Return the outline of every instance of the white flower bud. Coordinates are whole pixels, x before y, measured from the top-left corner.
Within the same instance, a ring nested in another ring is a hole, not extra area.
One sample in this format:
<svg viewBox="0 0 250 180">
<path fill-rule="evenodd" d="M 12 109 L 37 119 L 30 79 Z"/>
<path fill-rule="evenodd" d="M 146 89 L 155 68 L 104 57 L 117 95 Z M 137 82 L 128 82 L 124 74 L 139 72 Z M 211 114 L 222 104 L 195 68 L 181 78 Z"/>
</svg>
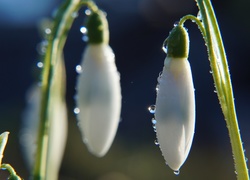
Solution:
<svg viewBox="0 0 250 180">
<path fill-rule="evenodd" d="M 84 53 L 83 60 L 81 65 L 83 70 L 79 76 L 77 82 L 77 88 L 76 104 L 80 111 L 77 115 L 78 119 L 78 124 L 82 134 L 83 140 L 86 144 L 90 152 L 99 157 L 101 157 L 105 155 L 109 149 L 113 141 L 118 127 L 121 109 L 121 99 L 120 76 L 115 65 L 114 55 L 112 50 L 107 43 L 101 43 L 99 44 L 89 44 Z"/>
<path fill-rule="evenodd" d="M 47 159 L 48 159 L 46 167 L 46 179 L 58 179 L 58 175 L 60 168 L 66 144 L 67 136 L 67 110 L 66 105 L 64 100 L 65 82 L 65 74 L 63 60 L 59 59 L 55 69 L 56 73 L 53 80 L 52 84 L 50 96 L 48 118 L 50 119 L 49 132 Z M 28 165 L 29 170 L 32 170 L 35 164 L 35 158 L 37 147 L 37 140 L 39 128 L 40 107 L 41 103 L 41 87 L 36 85 L 32 86 L 27 95 L 27 105 L 24 112 L 23 117 L 22 125 L 20 135 L 20 143 L 26 160 Z"/>
<path fill-rule="evenodd" d="M 165 60 L 163 71 L 161 75 L 158 79 L 159 84 L 157 93 L 155 117 L 157 122 L 156 125 L 156 132 L 159 145 L 162 152 L 165 160 L 169 167 L 175 171 L 179 171 L 180 168 L 185 161 L 189 153 L 191 146 L 193 138 L 195 126 L 195 107 L 194 90 L 192 77 L 189 63 L 186 58 L 179 58 L 167 57 Z"/>
<path fill-rule="evenodd" d="M 189 39 L 188 34 L 185 28 L 177 24 L 172 30 L 168 38 L 163 42 L 166 50 L 167 56 L 164 63 L 164 67 L 162 73 L 158 79 L 157 94 L 156 103 L 155 118 L 157 122 L 155 126 L 156 130 L 156 133 L 159 145 L 165 160 L 169 167 L 175 171 L 175 174 L 178 174 L 180 168 L 185 161 L 189 153 L 193 139 L 195 126 L 195 100 L 193 83 L 190 65 L 187 59 L 189 51 Z"/>
</svg>

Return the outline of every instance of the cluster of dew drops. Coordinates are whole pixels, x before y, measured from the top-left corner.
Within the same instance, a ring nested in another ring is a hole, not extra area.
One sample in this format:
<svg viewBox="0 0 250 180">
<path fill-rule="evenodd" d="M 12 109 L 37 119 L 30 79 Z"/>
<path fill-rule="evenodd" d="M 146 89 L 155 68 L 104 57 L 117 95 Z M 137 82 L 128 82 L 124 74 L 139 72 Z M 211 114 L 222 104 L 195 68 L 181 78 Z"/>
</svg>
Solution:
<svg viewBox="0 0 250 180">
<path fill-rule="evenodd" d="M 152 114 L 155 114 L 156 110 L 156 105 L 151 105 L 148 107 L 148 111 Z M 152 125 L 154 132 L 156 132 L 156 125 L 157 121 L 154 117 L 151 119 Z M 175 176 L 176 175 L 179 175 L 180 173 L 180 171 L 178 170 L 176 171 L 174 171 Z M 159 143 L 157 139 L 154 141 L 155 145 L 159 146 Z M 158 89 L 159 84 L 158 86 L 157 84 L 156 91 L 158 91 L 159 87 Z M 167 166 L 167 163 L 166 164 Z"/>
<path fill-rule="evenodd" d="M 49 27 L 45 27 L 43 30 L 43 40 L 39 43 L 38 44 L 36 48 L 38 54 L 42 57 L 46 54 L 46 52 L 48 45 L 48 38 L 51 34 L 52 33 L 52 29 Z M 80 32 L 83 34 L 82 39 L 85 42 L 89 41 L 88 40 L 87 32 L 87 28 L 85 26 L 81 26 L 83 27 L 80 27 Z M 75 70 L 78 74 L 82 73 L 83 69 L 81 65 L 76 65 Z M 44 67 L 44 63 L 40 60 L 38 60 L 36 64 L 37 68 L 41 69 Z M 80 113 L 80 109 L 77 107 L 75 107 L 73 111 L 75 115 Z M 79 12 L 73 12 L 71 15 L 72 18 L 77 18 L 79 14 L 77 13 Z M 91 10 L 87 8 L 84 12 L 86 13 L 84 14 L 88 16 L 91 14 Z M 55 18 L 57 12 L 57 8 L 52 14 L 52 18 Z M 39 86 L 42 83 L 38 83 Z"/>
<path fill-rule="evenodd" d="M 154 115 L 156 111 L 156 105 L 150 105 L 148 108 L 149 113 L 153 114 Z M 156 127 L 157 121 L 154 116 L 151 120 L 153 129 L 156 134 Z M 162 72 L 160 72 L 159 75 L 158 80 L 157 78 L 158 83 L 156 87 L 156 91 L 158 94 L 160 81 L 162 74 Z M 176 170 L 178 171 L 174 171 L 175 176 L 176 175 L 179 175 L 180 174 L 180 170 Z M 154 141 L 155 146 L 156 145 L 159 146 L 159 143 L 157 139 Z M 167 163 L 166 164 L 167 166 Z"/>
<path fill-rule="evenodd" d="M 80 32 L 83 34 L 82 39 L 85 43 L 86 42 L 88 41 L 87 31 L 88 32 L 87 28 L 85 26 L 81 26 L 80 28 Z M 83 70 L 82 66 L 78 64 L 77 66 L 76 64 L 75 70 L 77 74 L 81 74 Z M 80 108 L 76 107 L 75 107 L 73 111 L 76 115 L 80 113 Z M 90 9 L 86 9 L 85 11 L 85 15 L 89 16 L 91 14 L 91 10 Z M 75 97 L 76 100 L 77 96 L 77 94 Z"/>
</svg>

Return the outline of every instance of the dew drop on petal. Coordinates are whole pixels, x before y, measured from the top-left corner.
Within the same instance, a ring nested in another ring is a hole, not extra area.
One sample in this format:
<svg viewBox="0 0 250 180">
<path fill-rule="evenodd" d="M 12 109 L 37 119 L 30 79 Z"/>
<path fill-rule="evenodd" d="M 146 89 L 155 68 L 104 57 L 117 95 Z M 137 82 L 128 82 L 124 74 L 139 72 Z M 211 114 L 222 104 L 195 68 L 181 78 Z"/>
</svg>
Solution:
<svg viewBox="0 0 250 180">
<path fill-rule="evenodd" d="M 174 171 L 175 176 L 176 175 L 179 175 L 180 174 L 180 170 L 176 170 L 178 171 Z"/>
<path fill-rule="evenodd" d="M 76 107 L 75 109 L 74 107 L 74 112 L 75 114 L 79 114 L 80 113 L 80 109 Z"/>
<path fill-rule="evenodd" d="M 155 118 L 151 118 L 153 119 L 151 121 L 154 126 L 157 122 Z"/>
<path fill-rule="evenodd" d="M 43 63 L 42 62 L 38 62 L 37 65 L 38 68 L 43 68 Z"/>
<path fill-rule="evenodd" d="M 75 68 L 75 69 L 78 74 L 82 73 L 82 69 L 83 70 L 81 65 L 77 65 Z"/>
<path fill-rule="evenodd" d="M 159 90 L 159 84 L 157 84 L 156 88 L 156 92 L 160 91 Z"/>
<path fill-rule="evenodd" d="M 156 140 L 155 139 L 154 144 L 158 146 L 159 144 L 158 140 Z"/>
<path fill-rule="evenodd" d="M 148 111 L 152 114 L 154 114 L 156 109 L 156 106 L 154 105 L 152 105 L 148 107 Z"/>
<path fill-rule="evenodd" d="M 165 45 L 164 46 L 163 44 L 162 49 L 167 55 L 168 49 L 169 48 Z"/>
</svg>

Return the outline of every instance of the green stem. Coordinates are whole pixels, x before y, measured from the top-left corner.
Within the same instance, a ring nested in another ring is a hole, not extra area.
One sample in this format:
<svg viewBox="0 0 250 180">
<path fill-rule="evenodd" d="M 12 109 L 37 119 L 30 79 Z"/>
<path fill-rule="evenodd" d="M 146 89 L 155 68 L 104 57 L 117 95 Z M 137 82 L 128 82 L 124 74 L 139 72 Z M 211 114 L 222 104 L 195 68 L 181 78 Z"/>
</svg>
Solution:
<svg viewBox="0 0 250 180">
<path fill-rule="evenodd" d="M 0 165 L 1 165 L 4 152 L 8 139 L 9 132 L 5 132 L 1 134 L 0 137 Z"/>
<path fill-rule="evenodd" d="M 0 168 L 3 169 L 9 170 L 7 171 L 10 173 L 10 177 L 7 179 L 10 179 L 21 180 L 21 179 L 16 173 L 13 167 L 9 164 L 1 164 Z"/>
<path fill-rule="evenodd" d="M 206 36 L 205 35 L 206 33 L 201 21 L 196 17 L 193 15 L 187 15 L 183 17 L 182 17 L 179 22 L 180 23 L 178 24 L 182 26 L 185 22 L 187 20 L 191 20 L 191 21 L 196 23 L 201 32 L 204 39 L 205 39 Z"/>
<path fill-rule="evenodd" d="M 225 52 L 219 28 L 213 8 L 210 0 L 196 0 L 202 17 L 202 21 L 205 29 L 208 53 L 210 59 L 210 63 L 217 93 L 222 109 L 226 122 L 229 133 L 235 165 L 238 180 L 248 180 L 249 176 L 245 157 L 243 147 L 239 130 L 237 118 L 235 109 L 233 93 L 231 81 Z"/>
<path fill-rule="evenodd" d="M 63 47 L 64 47 L 68 32 L 70 29 L 75 18 L 73 14 L 78 12 L 78 11 L 83 5 L 87 5 L 92 11 L 96 11 L 98 9 L 96 5 L 90 0 L 67 0 L 58 10 L 56 16 L 54 20 L 54 25 L 51 34 L 48 39 L 48 44 L 46 52 L 44 59 L 44 67 L 42 77 L 42 84 L 40 118 L 40 122 L 39 127 L 37 148 L 35 165 L 33 172 L 33 180 L 44 180 L 46 174 L 47 154 L 48 148 L 49 134 L 50 120 L 48 115 L 49 109 L 48 110 L 52 81 L 54 76 L 54 72 L 55 66 L 63 51 Z"/>
</svg>

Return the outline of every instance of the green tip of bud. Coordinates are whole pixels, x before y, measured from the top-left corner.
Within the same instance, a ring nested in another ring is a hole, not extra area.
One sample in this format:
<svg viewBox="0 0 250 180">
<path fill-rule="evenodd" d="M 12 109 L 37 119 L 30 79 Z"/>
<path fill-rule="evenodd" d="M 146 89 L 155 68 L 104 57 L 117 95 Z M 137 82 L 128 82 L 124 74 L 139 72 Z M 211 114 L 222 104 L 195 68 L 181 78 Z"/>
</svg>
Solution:
<svg viewBox="0 0 250 180">
<path fill-rule="evenodd" d="M 188 34 L 186 30 L 183 26 L 178 25 L 174 27 L 170 33 L 167 39 L 164 41 L 163 48 L 167 54 L 167 57 L 182 58 L 186 58 L 188 57 L 189 49 L 189 38 Z"/>
<path fill-rule="evenodd" d="M 87 36 L 88 34 L 88 42 L 91 44 L 99 44 L 105 42 L 103 43 L 108 43 L 109 39 L 109 35 L 108 24 L 106 17 L 102 11 L 99 10 L 95 12 L 92 12 L 89 16 L 87 20 L 87 24 L 86 24 L 88 31 Z"/>
</svg>

